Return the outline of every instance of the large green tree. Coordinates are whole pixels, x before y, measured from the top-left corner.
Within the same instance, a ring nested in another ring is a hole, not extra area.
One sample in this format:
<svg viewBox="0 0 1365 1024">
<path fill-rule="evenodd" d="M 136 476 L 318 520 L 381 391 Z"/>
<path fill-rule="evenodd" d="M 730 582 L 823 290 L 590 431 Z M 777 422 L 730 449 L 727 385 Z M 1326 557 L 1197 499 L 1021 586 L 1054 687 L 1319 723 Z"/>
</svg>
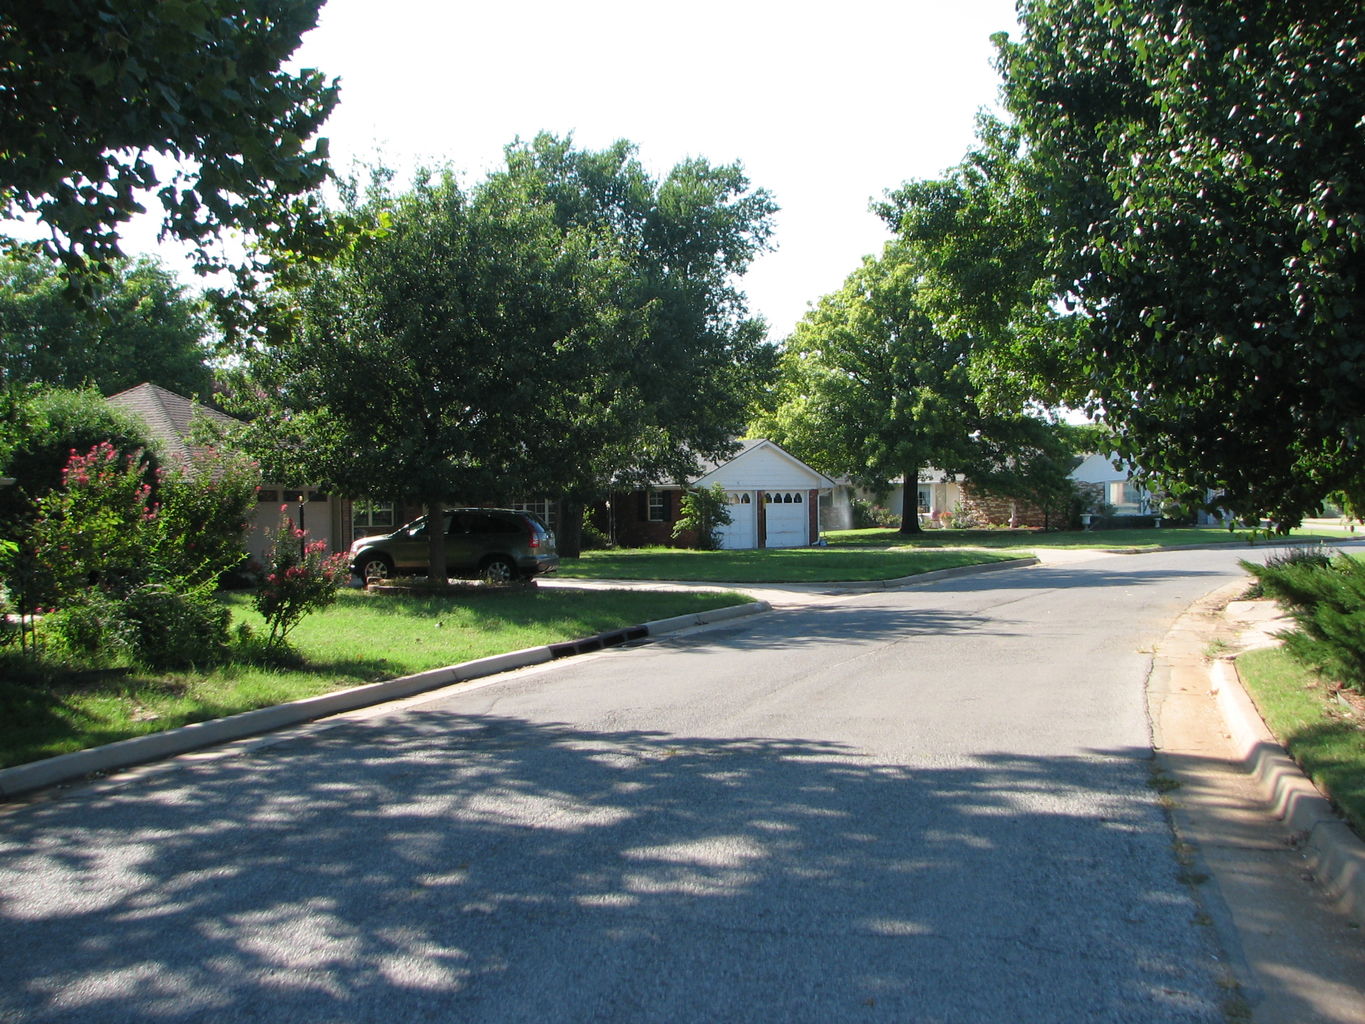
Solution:
<svg viewBox="0 0 1365 1024">
<path fill-rule="evenodd" d="M 1365 10 L 1359 4 L 1124 0 L 1026 0 L 1020 6 L 1021 39 L 1000 43 L 1005 99 L 1038 172 L 1034 178 L 1054 299 L 1077 306 L 1089 324 L 1063 355 L 1069 377 L 1113 430 L 1119 451 L 1174 492 L 1194 502 L 1211 490 L 1218 504 L 1246 517 L 1270 516 L 1287 529 L 1336 489 L 1365 500 L 1365 140 Z"/>
<path fill-rule="evenodd" d="M 1048 227 L 1042 192 L 1045 181 L 1016 128 L 984 113 L 978 118 L 977 139 L 962 161 L 939 178 L 906 182 L 874 206 L 919 268 L 918 306 L 941 334 L 970 338 L 972 377 L 984 406 L 1014 411 L 1036 401 L 1051 405 L 1079 398 L 1069 359 L 1078 333 L 1087 329 L 1087 321 L 1060 308 L 1048 270 Z"/>
<path fill-rule="evenodd" d="M 0 217 L 34 216 L 48 229 L 42 247 L 74 268 L 107 263 L 118 255 L 121 227 L 153 196 L 162 209 L 165 233 L 192 244 L 204 265 L 215 262 L 206 246 L 229 225 L 285 245 L 296 245 L 317 227 L 316 210 L 308 195 L 326 176 L 326 143 L 314 137 L 337 100 L 337 87 L 315 70 L 282 71 L 325 0 L 22 0 L 0 7 Z"/>
<path fill-rule="evenodd" d="M 447 172 L 396 195 L 382 172 L 365 188 L 346 188 L 338 215 L 361 229 L 339 259 L 299 272 L 285 304 L 287 336 L 257 350 L 250 360 L 254 380 L 241 394 L 255 397 L 255 438 L 269 472 L 303 471 L 347 494 L 407 498 L 437 509 L 448 500 L 509 500 L 541 495 L 565 499 L 568 515 L 562 551 L 573 555 L 581 507 L 617 485 L 686 477 L 701 457 L 727 453 L 743 426 L 753 383 L 765 366 L 761 323 L 749 317 L 733 281 L 768 240 L 773 203 L 764 191 L 751 189 L 740 168 L 687 160 L 658 181 L 645 172 L 628 142 L 594 153 L 547 135 L 508 147 L 506 167 L 468 189 Z"/>
<path fill-rule="evenodd" d="M 594 241 L 581 232 L 563 232 L 554 220 L 554 209 L 504 176 L 468 190 L 448 172 L 421 177 L 409 192 L 394 194 L 385 174 L 377 174 L 365 189 L 347 188 L 345 214 L 367 228 L 333 261 L 316 264 L 294 283 L 292 337 L 254 357 L 244 398 L 255 399 L 252 443 L 268 474 L 313 479 L 355 496 L 384 496 L 422 503 L 436 520 L 453 498 L 516 498 L 545 483 L 556 469 L 542 455 L 556 443 L 550 396 L 562 372 L 577 379 L 583 327 L 608 309 L 601 283 L 610 279 L 613 264 L 607 256 L 595 260 Z M 431 565 L 444 566 L 444 534 L 431 529 Z"/>
<path fill-rule="evenodd" d="M 604 497 L 614 487 L 683 480 L 696 471 L 698 458 L 716 458 L 732 452 L 755 387 L 772 369 L 763 323 L 750 315 L 737 282 L 755 256 L 768 246 L 776 206 L 767 191 L 752 187 L 739 164 L 714 165 L 698 157 L 681 162 L 658 180 L 643 168 L 632 145 L 622 140 L 600 151 L 579 150 L 570 139 L 543 134 L 508 148 L 505 176 L 550 202 L 561 230 L 586 232 L 615 263 L 608 315 L 599 317 L 578 335 L 583 354 L 544 399 L 555 404 L 556 434 L 547 438 L 543 455 L 563 471 L 550 490 L 564 498 L 563 551 L 576 555 L 583 504 Z"/>
<path fill-rule="evenodd" d="M 164 266 L 149 258 L 114 260 L 109 274 L 92 280 L 84 303 L 71 303 L 59 267 L 42 255 L 22 253 L 0 258 L 0 373 L 7 384 L 38 383 L 66 389 L 92 385 L 106 396 L 147 381 L 184 395 L 207 399 L 212 387 L 212 374 L 207 364 L 210 328 L 204 301 L 188 291 Z"/>
<path fill-rule="evenodd" d="M 905 480 L 901 532 L 919 532 L 915 484 L 922 470 L 931 464 L 952 472 L 960 468 L 969 451 L 969 438 L 978 420 L 968 369 L 969 348 L 965 336 L 940 335 L 919 305 L 920 273 L 903 248 L 889 243 L 880 259 L 867 258 L 838 291 L 822 299 L 799 324 L 784 348 L 777 405 L 752 426 L 830 475 L 847 475 L 863 486 L 885 491 L 897 478 Z"/>
</svg>

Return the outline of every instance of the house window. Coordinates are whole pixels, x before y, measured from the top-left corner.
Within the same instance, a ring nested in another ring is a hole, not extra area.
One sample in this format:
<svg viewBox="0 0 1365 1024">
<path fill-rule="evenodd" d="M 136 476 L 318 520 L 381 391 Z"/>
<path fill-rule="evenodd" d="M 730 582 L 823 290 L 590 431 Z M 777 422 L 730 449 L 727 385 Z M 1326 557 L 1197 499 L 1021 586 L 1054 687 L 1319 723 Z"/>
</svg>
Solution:
<svg viewBox="0 0 1365 1024">
<path fill-rule="evenodd" d="M 510 508 L 518 510 L 526 511 L 535 515 L 552 533 L 558 530 L 558 501 L 545 500 L 517 502 L 511 503 Z"/>
<path fill-rule="evenodd" d="M 395 504 L 391 501 L 379 501 L 367 499 L 356 499 L 352 505 L 352 525 L 354 530 L 360 534 L 392 529 L 395 525 Z"/>
<path fill-rule="evenodd" d="M 657 490 L 650 490 L 648 494 L 648 522 L 667 522 L 667 497 L 666 492 Z"/>
<path fill-rule="evenodd" d="M 921 514 L 928 514 L 931 510 L 930 492 L 928 488 L 919 488 L 917 494 L 917 501 L 918 507 L 917 511 Z"/>
<path fill-rule="evenodd" d="M 1111 484 L 1113 499 L 1112 504 L 1119 508 L 1144 510 L 1146 503 L 1146 492 L 1136 484 L 1131 481 L 1124 481 Z"/>
</svg>

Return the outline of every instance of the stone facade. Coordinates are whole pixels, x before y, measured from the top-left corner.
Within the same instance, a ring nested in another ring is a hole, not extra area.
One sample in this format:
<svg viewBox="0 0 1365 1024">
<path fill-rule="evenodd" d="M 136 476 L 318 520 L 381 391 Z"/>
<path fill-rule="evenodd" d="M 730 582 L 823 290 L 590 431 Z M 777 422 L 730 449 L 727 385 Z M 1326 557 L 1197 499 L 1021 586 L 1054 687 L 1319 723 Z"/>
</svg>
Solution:
<svg viewBox="0 0 1365 1024">
<path fill-rule="evenodd" d="M 1055 521 L 1049 523 L 1042 510 L 1036 506 L 1020 500 L 997 496 L 980 490 L 964 483 L 962 501 L 963 508 L 984 525 L 999 525 L 1037 528 L 1042 529 L 1048 524 L 1054 529 L 1063 524 Z"/>
</svg>

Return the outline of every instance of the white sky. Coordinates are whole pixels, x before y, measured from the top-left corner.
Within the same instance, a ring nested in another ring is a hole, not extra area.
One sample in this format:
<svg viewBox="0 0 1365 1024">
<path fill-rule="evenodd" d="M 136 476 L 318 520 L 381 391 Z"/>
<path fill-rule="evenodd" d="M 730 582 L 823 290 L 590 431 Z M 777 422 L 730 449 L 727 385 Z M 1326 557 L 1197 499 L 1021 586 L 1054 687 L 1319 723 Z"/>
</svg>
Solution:
<svg viewBox="0 0 1365 1024">
<path fill-rule="evenodd" d="M 642 162 L 657 176 L 690 155 L 718 164 L 739 160 L 754 185 L 770 190 L 779 206 L 775 252 L 759 257 L 742 283 L 752 310 L 768 319 L 773 340 L 784 338 L 811 302 L 838 288 L 863 255 L 879 251 L 889 233 L 867 204 L 906 179 L 933 176 L 961 159 L 972 139 L 975 112 L 996 102 L 990 34 L 1015 29 L 1013 0 L 849 0 L 799 3 L 770 0 L 694 0 L 671 4 L 645 0 L 527 0 L 514 4 L 413 0 L 327 0 L 317 29 L 306 36 L 295 61 L 341 79 L 341 102 L 324 129 L 338 170 L 379 155 L 394 168 L 447 162 L 475 181 L 499 164 L 505 144 L 543 131 L 572 135 L 581 148 L 600 148 L 621 137 L 635 142 Z"/>
</svg>

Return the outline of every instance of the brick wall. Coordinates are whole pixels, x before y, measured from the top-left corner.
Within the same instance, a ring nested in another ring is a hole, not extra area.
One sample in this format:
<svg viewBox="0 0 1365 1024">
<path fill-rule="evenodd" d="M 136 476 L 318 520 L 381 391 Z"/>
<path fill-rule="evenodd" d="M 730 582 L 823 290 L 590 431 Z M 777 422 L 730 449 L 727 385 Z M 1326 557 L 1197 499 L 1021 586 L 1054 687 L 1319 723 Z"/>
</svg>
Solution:
<svg viewBox="0 0 1365 1024">
<path fill-rule="evenodd" d="M 1047 520 L 1043 511 L 1033 504 L 1018 500 L 993 495 L 964 484 L 962 506 L 984 524 L 997 525 L 1010 525 L 1012 515 L 1017 526 L 1043 529 Z M 1060 526 L 1061 522 L 1050 522 L 1053 528 Z"/>
</svg>

